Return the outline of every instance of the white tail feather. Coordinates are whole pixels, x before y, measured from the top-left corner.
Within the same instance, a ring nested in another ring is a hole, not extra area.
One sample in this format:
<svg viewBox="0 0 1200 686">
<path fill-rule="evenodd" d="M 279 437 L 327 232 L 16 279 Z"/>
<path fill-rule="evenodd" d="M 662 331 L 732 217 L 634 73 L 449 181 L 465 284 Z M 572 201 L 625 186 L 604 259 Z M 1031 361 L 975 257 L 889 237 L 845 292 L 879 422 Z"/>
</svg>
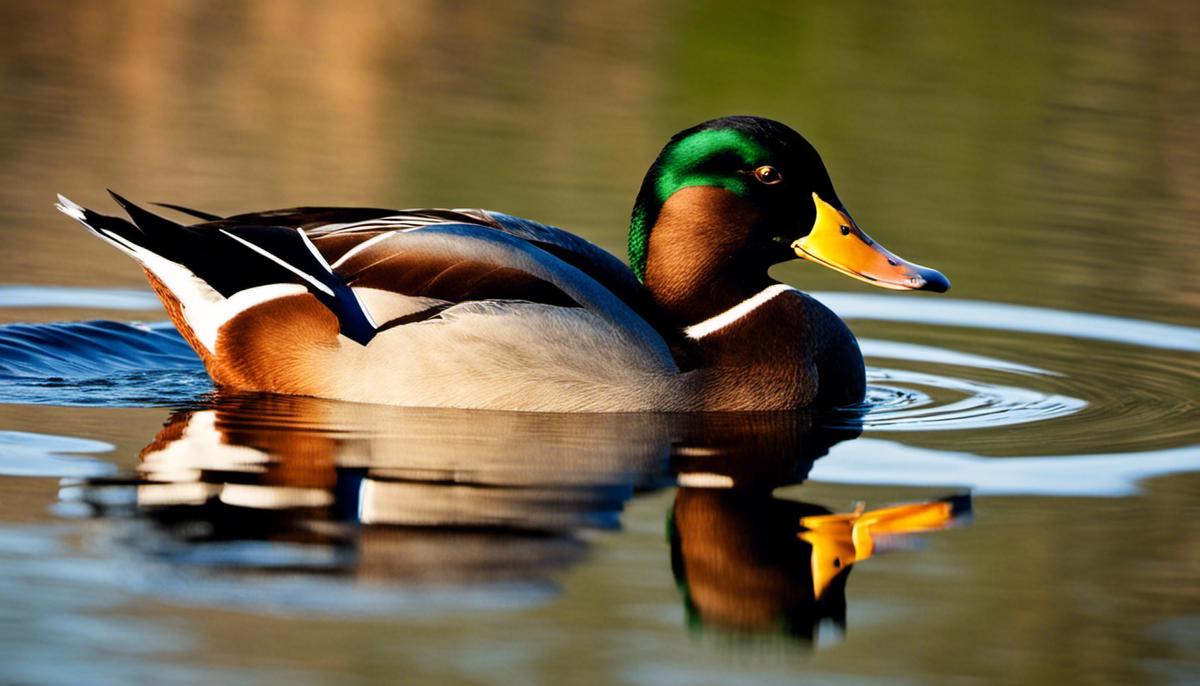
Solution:
<svg viewBox="0 0 1200 686">
<path fill-rule="evenodd" d="M 85 219 L 85 211 L 83 207 L 70 200 L 61 194 L 58 194 L 57 197 L 59 202 L 54 206 L 61 212 L 77 220 L 86 224 Z"/>
<path fill-rule="evenodd" d="M 297 284 L 270 284 L 244 290 L 225 298 L 185 266 L 165 258 L 110 231 L 88 224 L 85 208 L 59 194 L 56 208 L 77 221 L 99 237 L 133 258 L 163 284 L 179 303 L 183 319 L 209 353 L 215 354 L 219 330 L 227 322 L 245 310 L 272 299 L 306 293 L 308 289 Z"/>
</svg>

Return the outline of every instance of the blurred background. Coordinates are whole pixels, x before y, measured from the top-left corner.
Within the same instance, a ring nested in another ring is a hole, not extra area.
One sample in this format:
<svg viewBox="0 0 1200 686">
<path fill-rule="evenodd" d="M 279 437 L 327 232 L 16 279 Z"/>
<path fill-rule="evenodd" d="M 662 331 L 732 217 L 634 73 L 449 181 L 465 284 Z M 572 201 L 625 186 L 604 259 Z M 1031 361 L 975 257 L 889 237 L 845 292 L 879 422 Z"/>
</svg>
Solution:
<svg viewBox="0 0 1200 686">
<path fill-rule="evenodd" d="M 647 168 L 670 135 L 707 118 L 740 113 L 775 117 L 802 132 L 822 154 L 840 196 L 866 231 L 900 255 L 945 272 L 955 285 L 948 296 L 895 295 L 908 311 L 960 299 L 1092 313 L 1195 327 L 1200 309 L 1200 3 L 1180 1 L 845 1 L 731 3 L 727 1 L 512 2 L 339 0 L 0 0 L 0 284 L 146 288 L 139 268 L 52 209 L 55 193 L 113 212 L 105 187 L 139 201 L 174 202 L 221 214 L 306 204 L 489 208 L 563 226 L 623 256 L 631 204 Z M 254 587 L 256 569 L 199 583 L 121 519 L 61 519 L 71 509 L 55 478 L 0 477 L 0 671 L 47 683 L 361 683 L 409 678 L 441 683 L 828 683 L 1144 683 L 1186 683 L 1200 672 L 1200 477 L 1187 466 L 1140 472 L 1134 466 L 1196 448 L 1200 376 L 1195 329 L 1175 328 L 1163 347 L 1095 341 L 1094 320 L 1059 312 L 1079 336 L 985 329 L 885 321 L 876 314 L 850 322 L 858 336 L 1027 365 L 956 367 L 914 356 L 900 361 L 905 370 L 964 375 L 952 390 L 926 383 L 941 409 L 956 408 L 961 395 L 1078 399 L 1074 415 L 1004 425 L 1003 406 L 966 431 L 936 431 L 932 421 L 870 431 L 840 455 L 968 457 L 991 468 L 1009 458 L 1091 455 L 1129 480 L 1108 491 L 1087 492 L 1089 470 L 1049 472 L 1055 480 L 976 499 L 976 523 L 856 569 L 848 591 L 849 632 L 840 646 L 813 654 L 783 640 L 703 635 L 663 537 L 677 490 L 606 492 L 604 522 L 621 533 L 575 532 L 532 597 L 452 588 L 431 605 L 423 592 L 366 594 L 373 613 L 336 602 L 364 589 L 332 576 Z M 68 407 L 33 399 L 0 406 L 0 428 L 24 432 L 0 454 L 101 452 L 99 471 L 133 472 L 141 451 L 217 420 L 151 394 L 113 407 Z M 781 496 L 846 512 L 860 499 L 876 504 L 946 495 L 946 487 L 818 478 Z M 159 320 L 163 312 L 54 309 L 11 303 L 0 310 L 0 322 L 102 318 Z M 789 263 L 774 275 L 805 290 L 881 293 L 828 271 Z M 196 566 L 222 567 L 182 546 L 169 551 Z M 880 384 L 894 373 L 867 355 Z M 1071 498 L 1053 488 L 1083 483 Z M 335 430 L 325 447 L 349 445 Z"/>
<path fill-rule="evenodd" d="M 0 3 L 0 233 L 7 241 L 0 265 L 5 282 L 141 285 L 139 271 L 49 208 L 57 191 L 85 204 L 109 206 L 104 187 L 138 200 L 175 202 L 221 213 L 307 204 L 485 207 L 568 227 L 622 255 L 632 200 L 647 166 L 671 133 L 708 118 L 742 112 L 778 118 L 805 134 L 821 152 L 843 199 L 866 230 L 903 256 L 939 268 L 953 279 L 956 295 L 1194 323 L 1200 304 L 1200 139 L 1200 5 L 1169 0 L 1118 2 L 778 2 L 738 10 L 725 2 L 403 2 L 66 0 Z M 797 265 L 782 269 L 779 277 L 813 289 L 861 287 L 835 275 Z"/>
</svg>

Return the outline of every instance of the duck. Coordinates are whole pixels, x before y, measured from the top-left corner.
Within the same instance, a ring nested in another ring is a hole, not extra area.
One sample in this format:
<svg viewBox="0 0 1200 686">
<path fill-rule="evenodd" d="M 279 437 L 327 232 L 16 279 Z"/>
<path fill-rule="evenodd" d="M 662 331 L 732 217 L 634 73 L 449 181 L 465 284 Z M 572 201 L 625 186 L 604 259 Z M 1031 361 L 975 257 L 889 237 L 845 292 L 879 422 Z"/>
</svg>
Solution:
<svg viewBox="0 0 1200 686">
<path fill-rule="evenodd" d="M 563 229 L 491 210 L 301 207 L 223 216 L 172 204 L 160 205 L 190 218 L 179 223 L 109 192 L 128 218 L 100 214 L 60 196 L 56 208 L 138 262 L 174 325 L 196 352 L 218 388 L 405 406 L 552 412 L 685 412 L 766 411 L 855 406 L 865 399 L 864 363 L 856 339 L 843 321 L 816 299 L 769 276 L 770 267 L 798 258 L 885 289 L 945 292 L 950 282 L 939 272 L 899 258 L 863 232 L 840 200 L 818 151 L 802 135 L 781 122 L 757 116 L 728 116 L 703 122 L 673 135 L 651 165 L 635 198 L 628 238 L 628 262 Z"/>
</svg>

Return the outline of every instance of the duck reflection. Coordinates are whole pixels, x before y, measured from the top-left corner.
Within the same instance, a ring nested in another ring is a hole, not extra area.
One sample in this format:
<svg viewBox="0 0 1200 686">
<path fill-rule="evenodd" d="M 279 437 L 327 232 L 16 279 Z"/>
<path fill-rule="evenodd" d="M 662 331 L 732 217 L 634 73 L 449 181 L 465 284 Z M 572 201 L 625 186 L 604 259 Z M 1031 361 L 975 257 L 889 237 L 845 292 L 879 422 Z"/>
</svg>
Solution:
<svg viewBox="0 0 1200 686">
<path fill-rule="evenodd" d="M 877 549 L 905 544 L 904 537 L 950 526 L 970 513 L 970 498 L 965 495 L 868 511 L 861 506 L 849 514 L 835 514 L 822 506 L 775 497 L 776 488 L 803 482 L 814 460 L 825 455 L 834 444 L 858 436 L 857 428 L 829 428 L 811 416 L 729 415 L 707 418 L 675 445 L 671 461 L 679 486 L 668 523 L 672 570 L 683 597 L 690 626 L 699 629 L 717 628 L 738 633 L 779 633 L 811 642 L 821 627 L 830 626 L 839 636 L 845 629 L 846 606 L 845 586 L 852 565 L 872 556 Z"/>
<path fill-rule="evenodd" d="M 132 543 L 180 562 L 272 569 L 327 571 L 379 580 L 444 584 L 535 580 L 579 560 L 585 552 L 585 531 L 618 527 L 620 511 L 636 490 L 656 488 L 669 482 L 670 421 L 655 415 L 578 416 L 405 409 L 292 397 L 235 395 L 218 397 L 209 407 L 177 412 L 141 454 L 133 506 L 138 517 L 157 525 Z"/>
<path fill-rule="evenodd" d="M 853 564 L 871 557 L 879 544 L 895 545 L 901 537 L 951 526 L 971 509 L 968 495 L 865 512 L 861 508 L 850 514 L 834 514 L 821 506 L 777 498 L 764 488 L 682 488 L 678 491 L 669 525 L 673 574 L 682 593 L 691 626 L 698 628 L 715 627 L 739 633 L 779 633 L 811 642 L 828 626 L 837 637 L 846 630 L 846 583 Z"/>
<path fill-rule="evenodd" d="M 851 565 L 871 555 L 876 538 L 942 527 L 964 512 L 965 500 L 942 501 L 904 510 L 836 515 L 819 506 L 774 497 L 775 488 L 804 481 L 812 464 L 835 444 L 859 435 L 854 423 L 833 429 L 820 418 L 804 413 L 574 415 L 407 409 L 282 396 L 220 395 L 202 407 L 176 412 L 141 454 L 137 478 L 131 482 L 96 480 L 64 489 L 64 496 L 82 500 L 109 514 L 123 502 L 137 528 L 123 540 L 131 549 L 176 564 L 269 572 L 313 572 L 409 586 L 552 582 L 554 573 L 580 561 L 587 552 L 588 530 L 618 528 L 620 512 L 635 493 L 678 485 L 669 525 L 672 566 L 694 625 L 745 631 L 784 629 L 791 636 L 809 637 L 825 619 L 844 625 L 846 576 Z M 132 494 L 123 501 L 111 496 L 115 490 Z"/>
</svg>

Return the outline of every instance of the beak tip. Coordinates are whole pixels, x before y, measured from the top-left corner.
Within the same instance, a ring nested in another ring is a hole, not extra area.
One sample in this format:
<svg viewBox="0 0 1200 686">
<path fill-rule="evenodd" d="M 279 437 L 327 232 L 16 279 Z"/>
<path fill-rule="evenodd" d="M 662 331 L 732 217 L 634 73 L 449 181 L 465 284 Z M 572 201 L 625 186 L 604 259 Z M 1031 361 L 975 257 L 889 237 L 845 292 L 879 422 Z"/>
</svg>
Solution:
<svg viewBox="0 0 1200 686">
<path fill-rule="evenodd" d="M 942 274 L 936 270 L 928 269 L 922 269 L 919 274 L 925 283 L 919 290 L 932 291 L 932 292 L 941 293 L 948 291 L 951 285 L 949 280 Z"/>
</svg>

